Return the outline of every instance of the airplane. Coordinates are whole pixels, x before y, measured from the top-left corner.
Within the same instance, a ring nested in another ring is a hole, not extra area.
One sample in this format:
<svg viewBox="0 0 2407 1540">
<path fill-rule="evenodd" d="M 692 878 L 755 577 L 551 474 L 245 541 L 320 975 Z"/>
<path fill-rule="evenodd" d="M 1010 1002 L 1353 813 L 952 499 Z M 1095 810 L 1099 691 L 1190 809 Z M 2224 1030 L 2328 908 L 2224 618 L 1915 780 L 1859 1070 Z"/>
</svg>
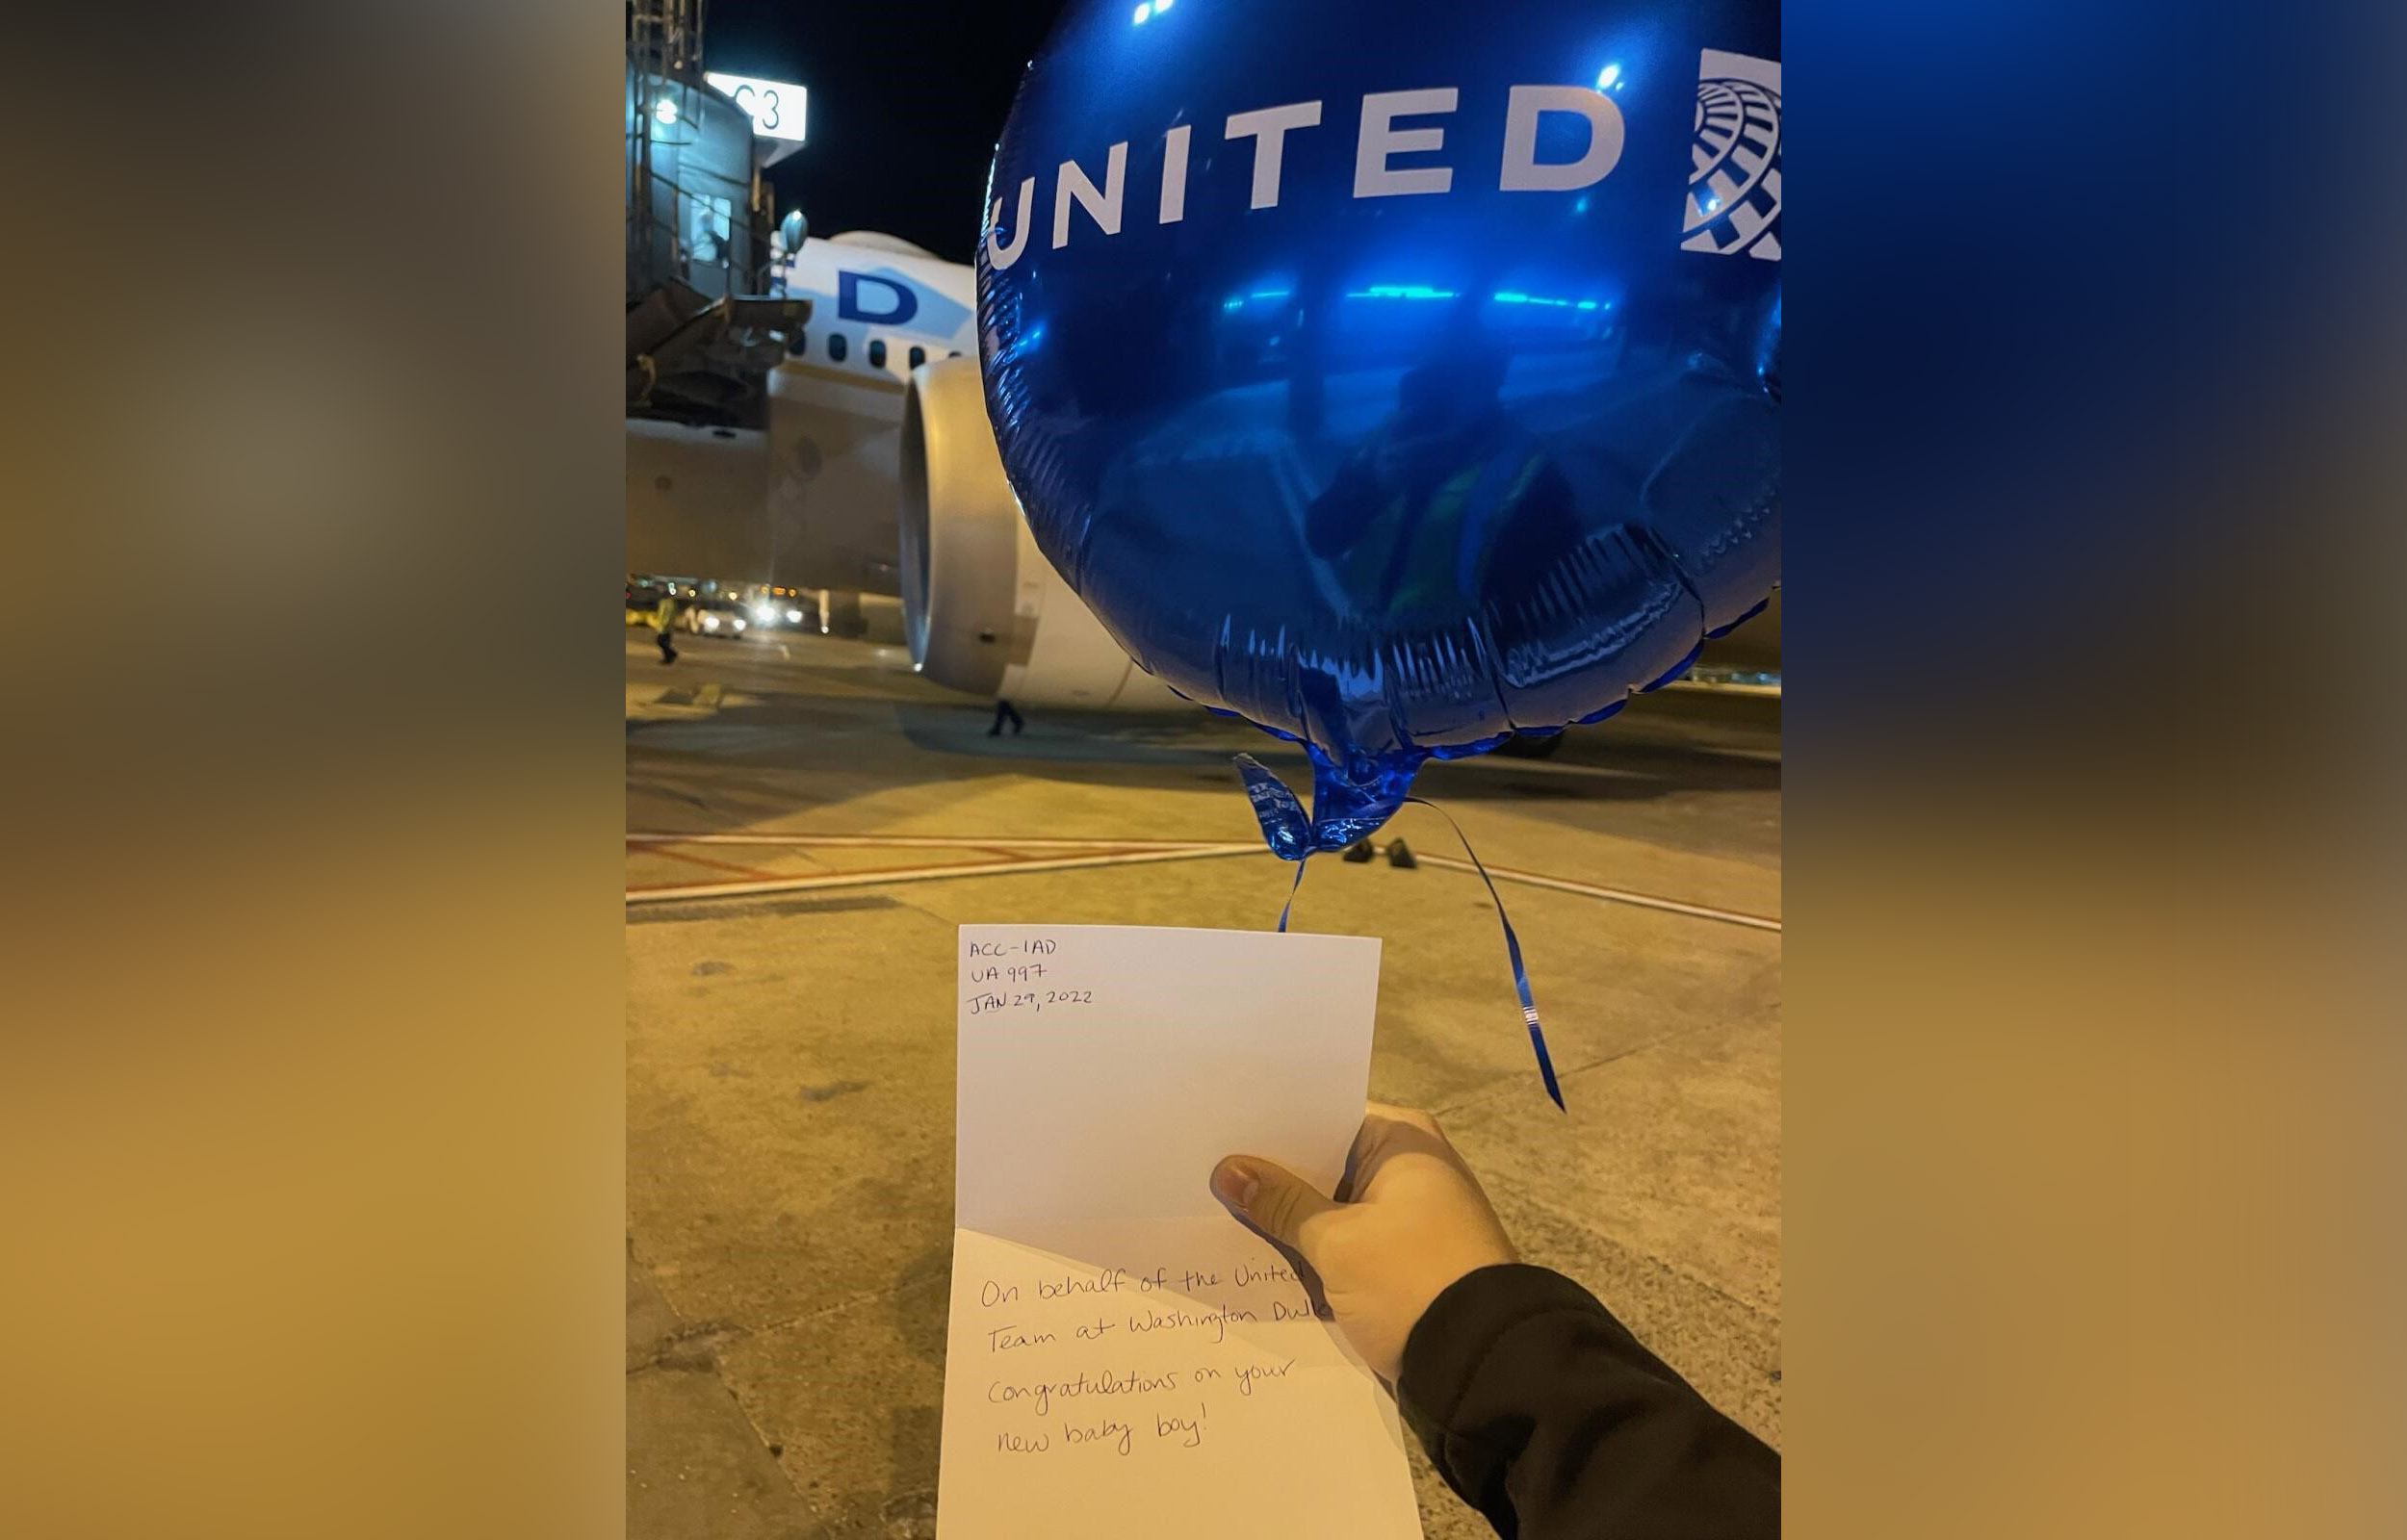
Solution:
<svg viewBox="0 0 2407 1540">
<path fill-rule="evenodd" d="M 880 597 L 899 599 L 903 634 L 917 672 L 948 688 L 1028 706 L 1100 710 L 1175 710 L 1182 703 L 1128 657 L 1038 551 L 1003 475 L 979 386 L 973 270 L 887 234 L 855 232 L 805 239 L 782 256 L 780 295 L 811 300 L 812 314 L 768 373 L 765 431 L 705 441 L 724 431 L 630 423 L 630 567 L 644 571 L 634 525 L 639 502 L 683 549 L 707 548 L 717 572 L 763 573 L 775 584 L 823 591 L 822 611 L 857 632 L 870 626 Z M 696 493 L 694 504 L 676 517 L 661 508 L 662 491 L 640 475 L 674 451 Z M 734 483 L 757 463 L 762 492 L 750 512 L 709 492 Z M 735 476 L 707 477 L 702 465 L 738 463 Z M 642 468 L 635 467 L 637 434 L 645 439 Z M 668 567 L 696 570 L 686 556 Z"/>
<path fill-rule="evenodd" d="M 764 432 L 630 422 L 628 487 L 631 570 L 712 571 L 825 593 L 821 610 L 863 625 L 861 595 L 900 599 L 902 629 L 915 669 L 940 685 L 1024 706 L 1126 711 L 1172 711 L 1180 699 L 1131 660 L 1038 550 L 1000 465 L 978 373 L 974 270 L 884 233 L 806 237 L 780 255 L 781 295 L 812 300 L 812 316 L 768 372 Z M 1713 643 L 1688 685 L 1710 688 L 1735 673 L 1745 693 L 1777 693 L 1777 598 L 1772 612 L 1732 635 L 1747 654 L 1738 669 L 1717 668 Z"/>
</svg>

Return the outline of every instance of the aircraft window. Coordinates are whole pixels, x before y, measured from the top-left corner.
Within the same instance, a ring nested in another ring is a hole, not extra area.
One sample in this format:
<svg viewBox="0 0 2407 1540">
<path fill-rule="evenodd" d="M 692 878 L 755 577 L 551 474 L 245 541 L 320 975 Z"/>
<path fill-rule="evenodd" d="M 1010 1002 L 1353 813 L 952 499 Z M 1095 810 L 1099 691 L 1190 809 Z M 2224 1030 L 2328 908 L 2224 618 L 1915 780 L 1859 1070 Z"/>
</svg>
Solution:
<svg viewBox="0 0 2407 1540">
<path fill-rule="evenodd" d="M 887 351 L 886 344 L 881 338 L 869 341 L 867 351 L 868 361 L 871 367 L 881 369 L 885 367 Z"/>
<path fill-rule="evenodd" d="M 925 362 L 926 355 L 924 347 L 918 346 L 913 346 L 908 352 L 908 363 L 911 368 L 916 369 Z"/>
<path fill-rule="evenodd" d="M 848 347 L 846 336 L 840 332 L 832 332 L 827 339 L 827 353 L 831 361 L 841 363 L 846 359 Z"/>
</svg>

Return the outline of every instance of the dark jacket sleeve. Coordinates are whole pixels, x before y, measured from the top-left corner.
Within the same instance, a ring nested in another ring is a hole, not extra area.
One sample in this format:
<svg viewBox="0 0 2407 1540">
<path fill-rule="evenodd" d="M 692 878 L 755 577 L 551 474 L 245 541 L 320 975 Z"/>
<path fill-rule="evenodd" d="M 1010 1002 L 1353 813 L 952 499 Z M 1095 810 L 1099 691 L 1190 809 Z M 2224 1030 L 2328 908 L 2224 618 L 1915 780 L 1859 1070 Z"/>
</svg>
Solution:
<svg viewBox="0 0 2407 1540">
<path fill-rule="evenodd" d="M 1752 1540 L 1779 1533 L 1779 1457 L 1767 1445 L 1716 1410 L 1574 1282 L 1545 1269 L 1514 1264 L 1479 1270 L 1454 1284 L 1434 1302 L 1407 1340 L 1398 1390 L 1402 1410 L 1444 1480 L 1509 1540 Z"/>
</svg>

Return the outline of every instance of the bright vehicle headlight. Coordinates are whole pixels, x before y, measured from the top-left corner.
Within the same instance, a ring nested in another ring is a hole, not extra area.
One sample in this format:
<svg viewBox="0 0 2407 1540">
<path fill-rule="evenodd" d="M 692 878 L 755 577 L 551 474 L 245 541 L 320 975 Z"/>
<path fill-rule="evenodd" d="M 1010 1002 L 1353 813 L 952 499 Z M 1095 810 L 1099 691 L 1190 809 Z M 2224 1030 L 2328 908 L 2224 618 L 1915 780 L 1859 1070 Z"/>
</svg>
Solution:
<svg viewBox="0 0 2407 1540">
<path fill-rule="evenodd" d="M 735 629 L 740 631 L 746 629 L 746 622 L 740 617 L 734 618 L 733 625 Z"/>
<path fill-rule="evenodd" d="M 718 629 L 718 618 L 714 615 L 704 616 L 703 623 L 706 629 L 714 630 Z"/>
<path fill-rule="evenodd" d="M 773 624 L 775 619 L 775 612 L 771 605 L 764 604 L 755 607 L 753 613 L 756 620 L 764 625 Z"/>
<path fill-rule="evenodd" d="M 802 617 L 802 612 L 798 609 L 789 608 L 785 612 L 786 620 L 790 624 L 800 624 Z"/>
</svg>

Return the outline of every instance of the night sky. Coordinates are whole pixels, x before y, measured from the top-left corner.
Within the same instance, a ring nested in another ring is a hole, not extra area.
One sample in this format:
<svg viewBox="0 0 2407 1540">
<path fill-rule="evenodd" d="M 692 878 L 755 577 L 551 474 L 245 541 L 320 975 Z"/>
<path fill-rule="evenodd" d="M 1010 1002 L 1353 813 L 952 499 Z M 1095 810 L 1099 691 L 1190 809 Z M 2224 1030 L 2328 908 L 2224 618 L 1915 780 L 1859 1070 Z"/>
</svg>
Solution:
<svg viewBox="0 0 2407 1540">
<path fill-rule="evenodd" d="M 712 69 L 798 82 L 808 89 L 808 141 L 765 175 L 776 191 L 778 212 L 800 207 L 815 237 L 855 229 L 877 230 L 912 241 L 951 261 L 969 262 L 976 241 L 986 170 L 1022 68 L 1063 6 L 1062 0 L 988 0 L 979 4 L 919 0 L 710 0 L 704 39 L 706 64 Z"/>
</svg>

